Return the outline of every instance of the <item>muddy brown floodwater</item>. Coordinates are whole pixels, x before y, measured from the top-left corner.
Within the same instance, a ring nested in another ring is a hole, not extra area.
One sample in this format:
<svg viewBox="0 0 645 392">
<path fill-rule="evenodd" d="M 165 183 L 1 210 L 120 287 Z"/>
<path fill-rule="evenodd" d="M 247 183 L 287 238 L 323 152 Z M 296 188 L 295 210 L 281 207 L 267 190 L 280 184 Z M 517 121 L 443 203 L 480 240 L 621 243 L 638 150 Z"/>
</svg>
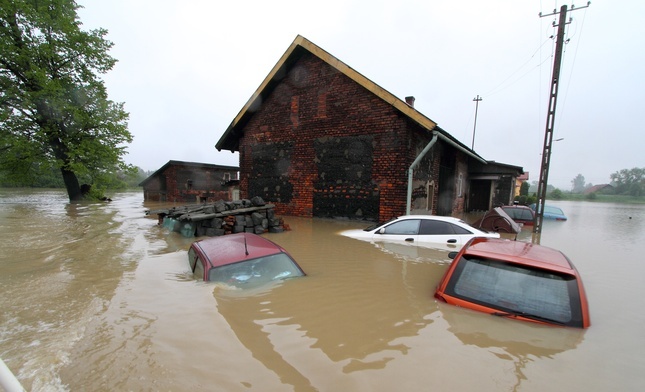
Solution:
<svg viewBox="0 0 645 392">
<path fill-rule="evenodd" d="M 253 290 L 239 290 L 195 280 L 188 267 L 186 251 L 192 240 L 167 231 L 143 212 L 160 204 L 144 204 L 142 192 L 113 194 L 111 203 L 70 204 L 59 190 L 0 190 L 0 288 L 0 356 L 28 390 L 39 391 L 181 391 L 390 391 L 394 390 L 509 391 L 566 390 L 570 391 L 643 390 L 645 386 L 645 261 L 645 206 L 581 202 L 552 202 L 563 208 L 570 220 L 563 222 L 544 221 L 541 243 L 564 251 L 580 270 L 589 298 L 592 326 L 587 330 L 548 327 L 490 316 L 435 302 L 432 292 L 450 262 L 447 252 L 405 245 L 374 244 L 340 236 L 339 231 L 367 226 L 359 222 L 284 217 L 293 231 L 264 235 L 289 250 L 309 276 Z M 529 230 L 518 239 L 531 241 Z"/>
</svg>

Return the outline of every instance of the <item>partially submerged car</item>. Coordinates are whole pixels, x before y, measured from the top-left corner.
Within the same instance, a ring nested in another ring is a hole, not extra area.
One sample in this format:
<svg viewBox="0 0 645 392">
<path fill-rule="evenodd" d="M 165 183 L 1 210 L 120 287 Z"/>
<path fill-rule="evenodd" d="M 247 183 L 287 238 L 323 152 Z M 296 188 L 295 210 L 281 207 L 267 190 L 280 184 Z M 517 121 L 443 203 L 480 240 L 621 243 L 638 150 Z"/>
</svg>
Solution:
<svg viewBox="0 0 645 392">
<path fill-rule="evenodd" d="M 512 219 L 516 222 L 525 225 L 534 225 L 535 213 L 532 209 L 525 205 L 507 205 L 501 207 L 506 214 Z"/>
<path fill-rule="evenodd" d="M 518 234 L 521 230 L 521 225 L 510 217 L 501 207 L 495 207 L 484 214 L 484 216 L 473 223 L 472 226 L 480 229 L 502 233 Z"/>
<path fill-rule="evenodd" d="M 500 238 L 499 233 L 490 232 L 478 229 L 457 218 L 451 217 L 428 215 L 408 215 L 395 218 L 387 222 L 370 226 L 362 230 L 358 229 L 344 231 L 339 234 L 358 239 L 372 241 L 382 241 L 406 243 L 440 248 L 455 249 L 460 249 L 466 242 L 475 237 Z"/>
<path fill-rule="evenodd" d="M 543 219 L 552 219 L 560 221 L 566 221 L 567 218 L 562 209 L 558 207 L 547 205 L 544 206 Z M 536 209 L 537 207 L 535 203 L 530 205 L 530 208 L 536 213 L 537 213 Z"/>
<path fill-rule="evenodd" d="M 188 257 L 191 270 L 200 279 L 231 284 L 237 286 L 251 284 L 261 284 L 272 281 L 306 275 L 305 273 L 286 250 L 268 239 L 252 233 L 239 233 L 209 238 L 193 242 L 188 251 Z"/>
<path fill-rule="evenodd" d="M 485 238 L 475 238 L 468 243 L 458 252 L 450 252 L 453 261 L 436 289 L 435 298 L 446 303 L 491 314 L 498 316 L 553 325 L 586 328 L 590 326 L 590 319 L 586 294 L 579 273 L 569 259 L 562 252 L 546 247 L 524 242 Z"/>
</svg>

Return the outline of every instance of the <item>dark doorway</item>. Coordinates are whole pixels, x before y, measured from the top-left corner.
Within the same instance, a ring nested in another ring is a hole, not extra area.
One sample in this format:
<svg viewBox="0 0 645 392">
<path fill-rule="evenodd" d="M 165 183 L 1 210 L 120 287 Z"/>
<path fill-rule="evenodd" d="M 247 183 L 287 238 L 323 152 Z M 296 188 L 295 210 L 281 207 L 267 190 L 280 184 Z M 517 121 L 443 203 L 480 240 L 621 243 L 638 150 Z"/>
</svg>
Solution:
<svg viewBox="0 0 645 392">
<path fill-rule="evenodd" d="M 491 180 L 471 180 L 470 184 L 470 188 L 469 201 L 470 211 L 487 211 L 491 208 L 490 203 Z"/>
</svg>

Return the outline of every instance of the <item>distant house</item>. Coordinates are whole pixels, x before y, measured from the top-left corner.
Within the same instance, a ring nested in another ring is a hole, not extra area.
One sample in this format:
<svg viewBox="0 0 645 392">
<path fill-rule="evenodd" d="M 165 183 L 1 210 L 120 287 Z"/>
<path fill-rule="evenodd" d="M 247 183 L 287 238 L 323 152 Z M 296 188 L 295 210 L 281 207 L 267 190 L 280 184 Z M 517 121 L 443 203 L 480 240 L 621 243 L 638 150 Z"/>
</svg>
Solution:
<svg viewBox="0 0 645 392">
<path fill-rule="evenodd" d="M 200 202 L 222 200 L 229 201 L 239 199 L 239 192 L 237 184 L 239 167 L 210 164 L 178 161 L 171 160 L 139 184 L 144 189 L 144 201 L 191 202 Z"/>
<path fill-rule="evenodd" d="M 519 175 L 516 179 L 515 184 L 515 189 L 514 196 L 519 196 L 520 194 L 521 187 L 523 183 L 529 181 L 529 172 L 523 172 L 525 173 Z"/>
<path fill-rule="evenodd" d="M 231 123 L 215 146 L 219 150 L 239 151 L 240 164 L 240 191 L 243 197 L 259 196 L 276 205 L 276 213 L 309 217 L 344 217 L 384 221 L 407 212 L 458 215 L 468 209 L 472 172 L 481 173 L 488 162 L 414 108 L 414 98 L 399 99 L 302 36 L 298 36 Z M 476 193 L 477 205 L 491 194 L 494 180 L 482 180 L 474 193 L 484 192 L 485 198 Z M 514 182 L 512 178 L 507 196 L 510 202 Z"/>
<path fill-rule="evenodd" d="M 601 185 L 596 185 L 588 188 L 584 190 L 584 194 L 589 194 L 593 193 L 604 194 L 611 193 L 614 191 L 614 187 L 612 185 L 608 184 L 599 184 Z"/>
</svg>

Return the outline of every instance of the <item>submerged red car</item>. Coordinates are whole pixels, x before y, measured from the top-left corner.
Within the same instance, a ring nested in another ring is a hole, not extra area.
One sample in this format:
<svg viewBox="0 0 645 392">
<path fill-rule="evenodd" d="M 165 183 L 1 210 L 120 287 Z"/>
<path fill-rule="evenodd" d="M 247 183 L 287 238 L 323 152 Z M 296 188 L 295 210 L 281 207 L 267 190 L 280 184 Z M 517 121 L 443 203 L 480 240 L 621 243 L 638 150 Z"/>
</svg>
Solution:
<svg viewBox="0 0 645 392">
<path fill-rule="evenodd" d="M 227 283 L 235 285 L 261 284 L 266 282 L 305 275 L 305 273 L 286 250 L 268 239 L 252 233 L 239 233 L 210 238 L 193 242 L 188 251 L 189 264 L 193 273 L 198 277 L 206 281 L 213 281 Z"/>
<path fill-rule="evenodd" d="M 535 213 L 532 209 L 527 206 L 519 205 L 510 205 L 506 206 L 501 207 L 506 214 L 516 222 L 525 225 L 533 225 L 535 218 Z"/>
<path fill-rule="evenodd" d="M 509 240 L 485 238 L 474 238 L 465 245 L 461 251 L 450 253 L 453 261 L 436 289 L 435 296 L 438 300 L 454 305 L 504 317 L 546 324 L 582 328 L 590 327 L 590 319 L 586 294 L 579 273 L 571 262 L 562 252 L 546 247 L 529 243 Z"/>
</svg>

